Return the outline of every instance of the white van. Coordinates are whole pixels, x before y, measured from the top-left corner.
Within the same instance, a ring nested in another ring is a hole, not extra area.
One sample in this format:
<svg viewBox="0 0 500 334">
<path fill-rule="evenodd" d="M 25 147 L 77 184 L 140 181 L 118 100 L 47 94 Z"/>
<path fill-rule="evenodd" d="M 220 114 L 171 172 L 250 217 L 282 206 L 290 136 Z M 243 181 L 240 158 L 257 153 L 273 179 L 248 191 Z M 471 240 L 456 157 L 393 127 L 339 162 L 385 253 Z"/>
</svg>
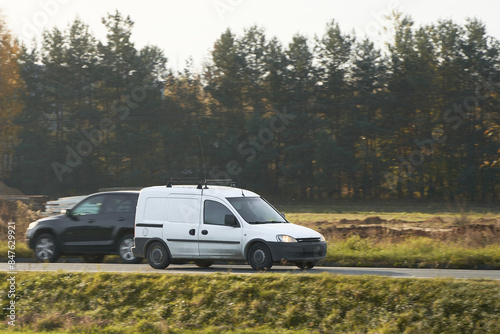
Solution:
<svg viewBox="0 0 500 334">
<path fill-rule="evenodd" d="M 210 185 L 182 185 L 174 186 L 170 184 L 166 186 L 155 186 L 142 189 L 138 199 L 135 222 L 135 244 L 132 250 L 136 257 L 145 257 L 153 268 L 162 269 L 173 263 L 184 263 L 191 260 L 201 267 L 209 267 L 216 261 L 246 261 L 256 270 L 270 269 L 274 263 L 292 262 L 302 269 L 314 268 L 318 261 L 326 256 L 326 242 L 321 234 L 311 229 L 290 223 L 271 205 L 256 193 L 240 188 Z"/>
</svg>

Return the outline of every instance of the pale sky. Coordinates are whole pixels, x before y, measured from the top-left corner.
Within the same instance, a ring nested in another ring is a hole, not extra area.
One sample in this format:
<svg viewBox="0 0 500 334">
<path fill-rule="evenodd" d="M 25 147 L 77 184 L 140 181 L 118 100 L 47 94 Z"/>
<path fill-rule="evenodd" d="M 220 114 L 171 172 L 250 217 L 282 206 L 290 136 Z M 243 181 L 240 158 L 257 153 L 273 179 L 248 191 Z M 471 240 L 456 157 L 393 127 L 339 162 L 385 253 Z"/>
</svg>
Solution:
<svg viewBox="0 0 500 334">
<path fill-rule="evenodd" d="M 104 41 L 105 29 L 101 22 L 106 13 L 118 10 L 123 14 L 130 15 L 135 24 L 132 38 L 138 48 L 148 44 L 159 46 L 168 58 L 168 66 L 174 69 L 182 69 L 188 57 L 192 57 L 197 69 L 208 56 L 213 44 L 228 27 L 239 36 L 243 33 L 243 29 L 255 24 L 265 29 L 268 39 L 276 36 L 284 45 L 288 44 L 296 33 L 304 34 L 312 41 L 314 37 L 323 35 L 327 23 L 334 19 L 338 22 L 345 33 L 355 31 L 359 39 L 368 37 L 382 46 L 388 36 L 382 28 L 388 23 L 383 17 L 395 9 L 411 16 L 418 25 L 436 22 L 440 19 L 452 19 L 462 25 L 467 17 L 477 17 L 486 24 L 488 34 L 500 40 L 500 2 L 496 0 L 461 1 L 439 0 L 341 0 L 162 0 L 84 0 L 0 0 L 0 9 L 11 31 L 22 41 L 31 46 L 33 38 L 39 39 L 44 29 L 50 29 L 56 26 L 65 29 L 78 15 L 90 28 L 96 37 Z"/>
</svg>

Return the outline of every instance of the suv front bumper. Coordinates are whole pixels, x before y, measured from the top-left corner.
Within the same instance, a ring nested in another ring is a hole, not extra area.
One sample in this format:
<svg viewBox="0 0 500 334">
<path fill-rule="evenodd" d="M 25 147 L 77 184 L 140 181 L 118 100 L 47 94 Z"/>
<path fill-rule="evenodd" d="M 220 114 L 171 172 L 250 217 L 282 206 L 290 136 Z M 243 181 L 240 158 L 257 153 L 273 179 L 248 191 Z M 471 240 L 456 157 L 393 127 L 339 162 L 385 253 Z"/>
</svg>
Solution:
<svg viewBox="0 0 500 334">
<path fill-rule="evenodd" d="M 34 233 L 34 229 L 27 229 L 25 236 L 25 242 L 28 246 L 30 249 L 34 249 L 34 242 L 33 237 Z"/>
</svg>

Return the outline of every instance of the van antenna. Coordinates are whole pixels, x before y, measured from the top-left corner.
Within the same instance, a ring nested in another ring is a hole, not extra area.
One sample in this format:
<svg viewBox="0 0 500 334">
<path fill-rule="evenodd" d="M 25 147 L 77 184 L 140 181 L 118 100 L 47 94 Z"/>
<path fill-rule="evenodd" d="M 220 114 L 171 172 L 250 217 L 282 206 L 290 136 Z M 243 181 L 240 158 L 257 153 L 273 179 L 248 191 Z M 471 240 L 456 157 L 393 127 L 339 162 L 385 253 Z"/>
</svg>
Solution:
<svg viewBox="0 0 500 334">
<path fill-rule="evenodd" d="M 202 157 L 203 167 L 204 175 L 204 179 L 207 180 L 206 169 L 204 154 L 203 148 L 201 140 L 200 132 L 197 123 L 197 119 L 195 116 L 195 126 L 197 131 L 197 135 L 201 151 Z"/>
</svg>

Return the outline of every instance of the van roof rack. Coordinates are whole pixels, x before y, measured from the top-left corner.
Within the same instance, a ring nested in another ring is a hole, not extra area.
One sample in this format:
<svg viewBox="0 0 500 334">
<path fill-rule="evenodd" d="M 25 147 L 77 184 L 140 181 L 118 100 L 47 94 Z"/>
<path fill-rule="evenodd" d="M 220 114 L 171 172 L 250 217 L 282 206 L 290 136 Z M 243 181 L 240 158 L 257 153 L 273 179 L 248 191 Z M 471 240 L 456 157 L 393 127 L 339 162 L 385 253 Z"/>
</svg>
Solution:
<svg viewBox="0 0 500 334">
<path fill-rule="evenodd" d="M 166 187 L 171 187 L 174 185 L 197 185 L 199 189 L 208 189 L 208 185 L 223 185 L 232 187 L 236 186 L 235 182 L 231 179 L 204 179 L 192 177 L 183 177 L 179 178 L 170 178 L 169 182 L 167 183 Z"/>
</svg>

